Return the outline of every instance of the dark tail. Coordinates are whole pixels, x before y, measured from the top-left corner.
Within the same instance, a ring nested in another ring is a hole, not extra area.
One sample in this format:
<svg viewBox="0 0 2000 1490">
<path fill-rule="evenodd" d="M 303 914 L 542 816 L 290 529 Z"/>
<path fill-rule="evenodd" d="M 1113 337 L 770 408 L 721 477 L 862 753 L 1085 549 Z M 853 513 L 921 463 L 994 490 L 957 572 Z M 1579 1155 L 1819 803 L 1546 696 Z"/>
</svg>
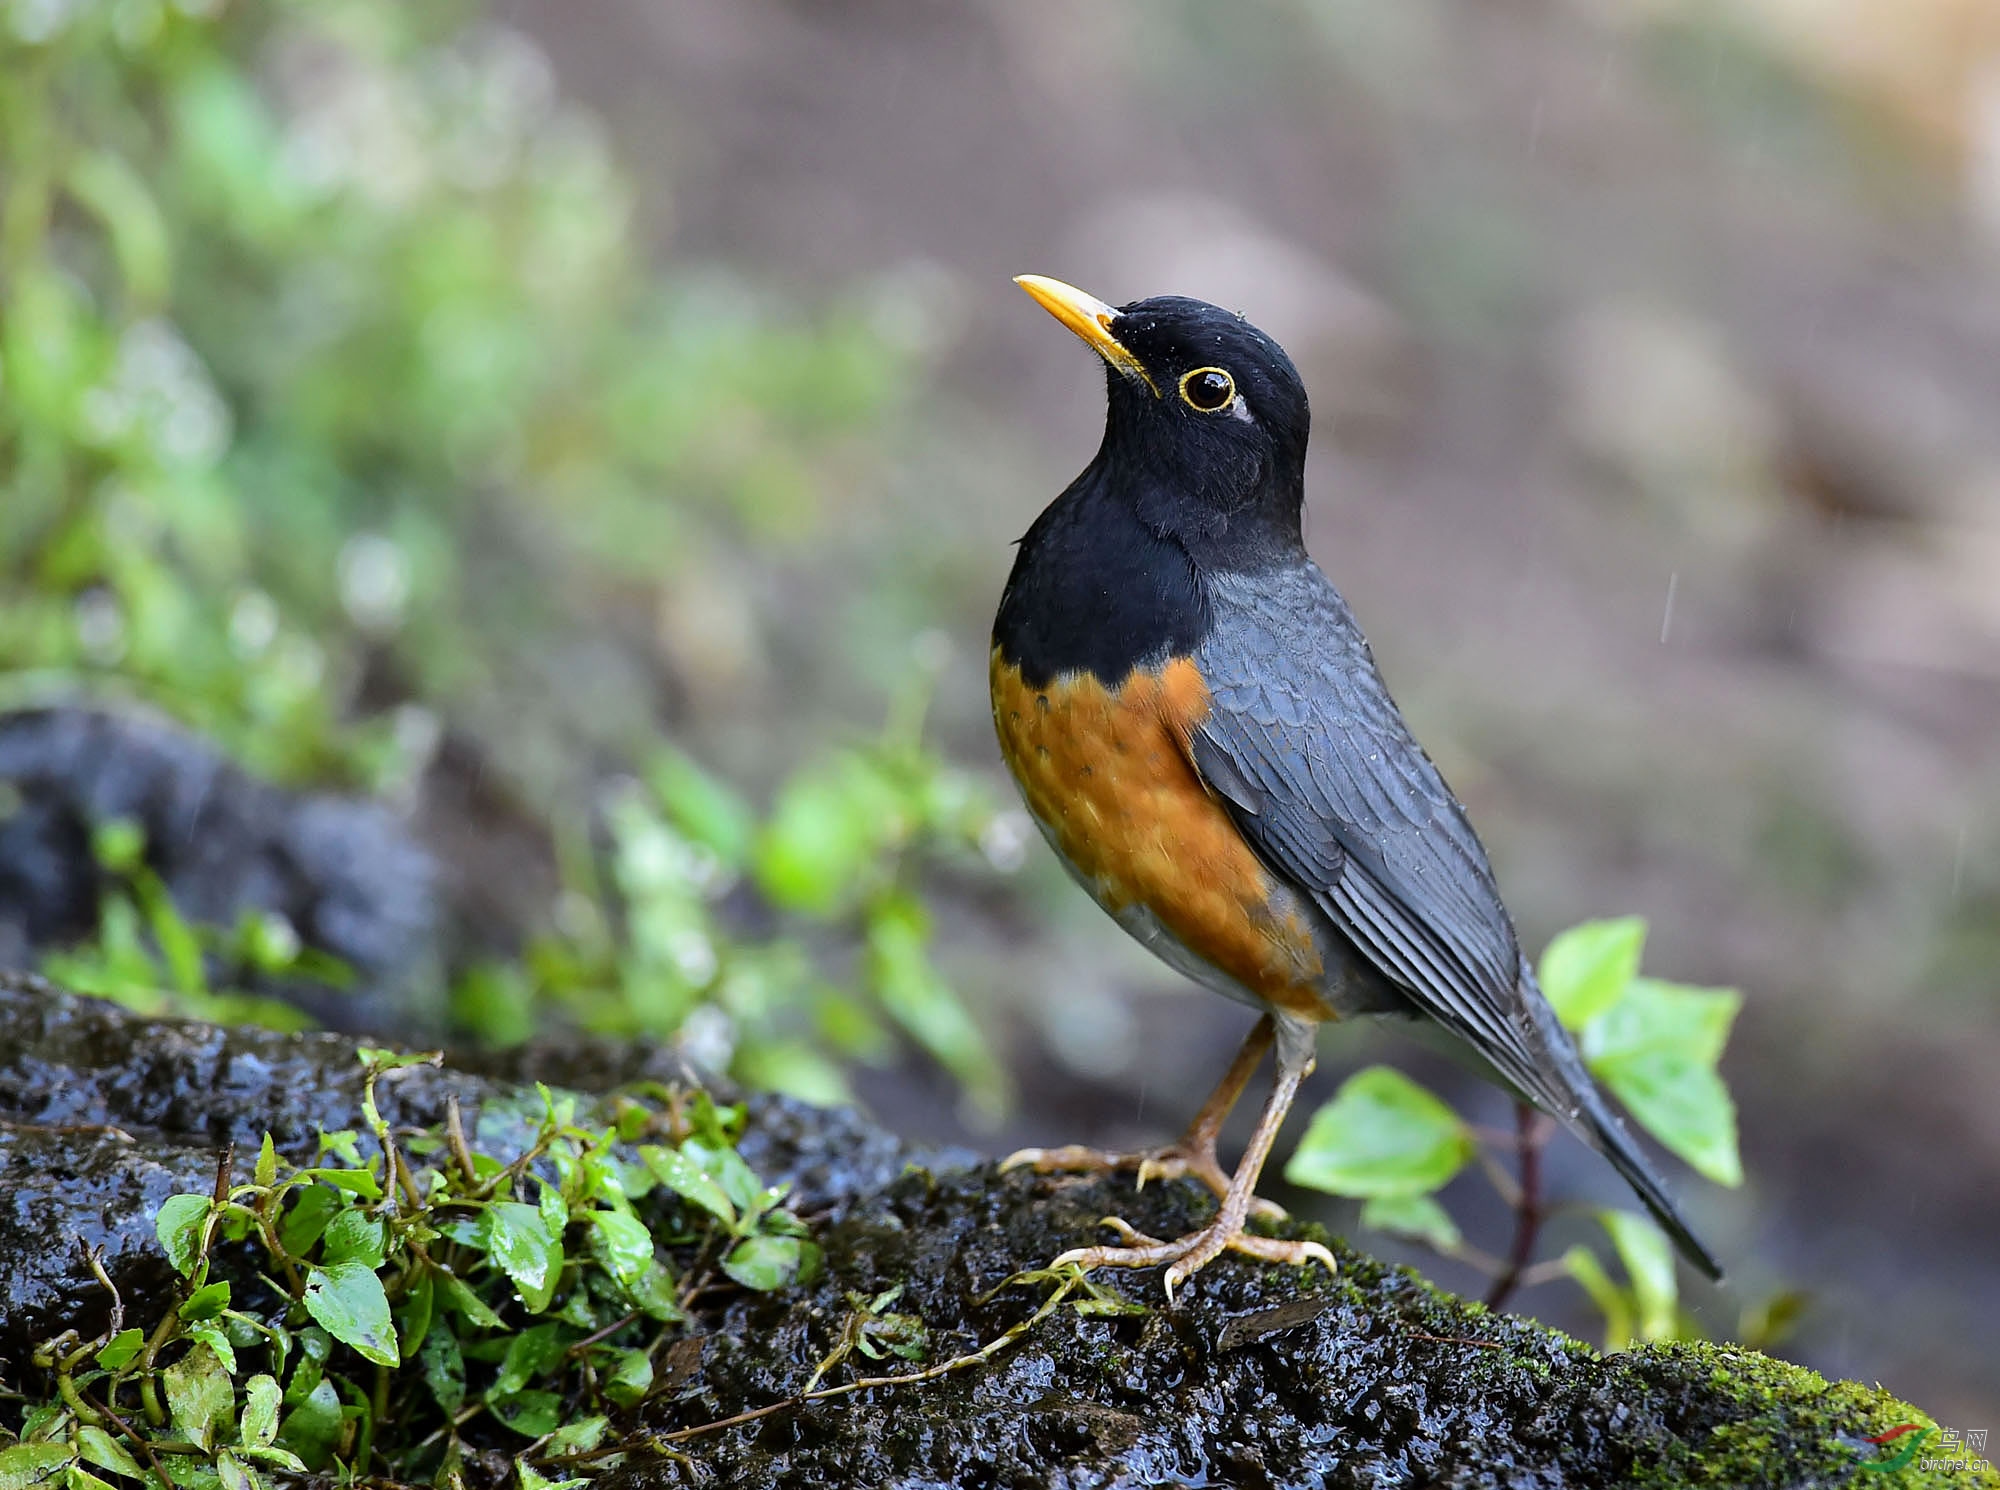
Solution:
<svg viewBox="0 0 2000 1490">
<path fill-rule="evenodd" d="M 1712 1280 L 1723 1277 L 1719 1263 L 1691 1231 L 1655 1170 L 1610 1107 L 1587 1070 L 1569 1034 L 1560 1025 L 1523 956 L 1520 971 L 1524 1006 L 1535 1022 L 1537 1041 L 1543 1055 L 1541 1090 L 1526 1094 L 1599 1152 L 1622 1175 L 1687 1260 Z"/>
</svg>

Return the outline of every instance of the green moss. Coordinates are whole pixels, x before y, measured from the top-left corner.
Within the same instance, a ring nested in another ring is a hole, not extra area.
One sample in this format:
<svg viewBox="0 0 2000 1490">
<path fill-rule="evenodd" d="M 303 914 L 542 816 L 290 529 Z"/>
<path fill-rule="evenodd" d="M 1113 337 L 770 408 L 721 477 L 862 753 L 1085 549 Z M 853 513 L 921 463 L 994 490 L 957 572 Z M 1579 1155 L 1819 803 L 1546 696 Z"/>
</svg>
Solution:
<svg viewBox="0 0 2000 1490">
<path fill-rule="evenodd" d="M 1927 1414 L 1883 1390 L 1852 1381 L 1832 1382 L 1806 1368 L 1738 1348 L 1701 1343 L 1654 1347 L 1631 1354 L 1672 1368 L 1705 1396 L 1703 1412 L 1714 1420 L 1705 1433 L 1690 1434 L 1637 1483 L 1655 1486 L 1741 1486 L 1834 1482 L 1855 1474 L 1857 1483 L 1878 1482 L 1896 1487 L 2000 1486 L 2000 1476 L 1990 1467 L 1963 1470 L 1925 1469 L 1925 1459 L 1938 1459 L 1938 1423 Z M 1906 1423 L 1930 1431 L 1910 1466 L 1890 1472 L 1857 1474 L 1858 1465 L 1887 1459 L 1894 1449 L 1876 1446 L 1869 1439 Z"/>
</svg>

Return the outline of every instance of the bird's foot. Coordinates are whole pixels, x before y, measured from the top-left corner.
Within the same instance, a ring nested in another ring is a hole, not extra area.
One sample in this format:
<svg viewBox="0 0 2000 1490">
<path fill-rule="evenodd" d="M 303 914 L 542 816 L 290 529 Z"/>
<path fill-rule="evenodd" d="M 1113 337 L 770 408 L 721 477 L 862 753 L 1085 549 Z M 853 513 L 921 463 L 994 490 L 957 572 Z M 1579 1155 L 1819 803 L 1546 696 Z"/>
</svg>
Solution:
<svg viewBox="0 0 2000 1490">
<path fill-rule="evenodd" d="M 1059 1268 L 1070 1264 L 1086 1272 L 1098 1266 L 1140 1268 L 1169 1264 L 1162 1280 L 1170 1306 L 1180 1285 L 1223 1253 L 1231 1250 L 1265 1262 L 1302 1266 L 1317 1261 L 1337 1276 L 1338 1264 L 1328 1249 L 1318 1242 L 1274 1239 L 1247 1233 L 1240 1222 L 1231 1224 L 1221 1217 L 1205 1228 L 1168 1242 L 1142 1234 L 1118 1217 L 1105 1217 L 1102 1223 L 1116 1231 L 1126 1245 L 1077 1248 L 1059 1255 L 1050 1266 Z"/>
<path fill-rule="evenodd" d="M 1143 1189 L 1149 1181 L 1191 1177 L 1206 1185 L 1219 1199 L 1227 1197 L 1231 1178 L 1221 1167 L 1212 1144 L 1205 1147 L 1184 1141 L 1148 1149 L 1125 1152 L 1101 1150 L 1082 1145 L 1020 1149 L 1001 1161 L 1001 1171 L 1026 1166 L 1039 1173 L 1109 1174 L 1132 1170 L 1137 1176 L 1135 1188 Z M 1251 1202 L 1251 1214 L 1275 1220 L 1286 1220 L 1288 1213 L 1273 1201 L 1255 1197 Z"/>
</svg>

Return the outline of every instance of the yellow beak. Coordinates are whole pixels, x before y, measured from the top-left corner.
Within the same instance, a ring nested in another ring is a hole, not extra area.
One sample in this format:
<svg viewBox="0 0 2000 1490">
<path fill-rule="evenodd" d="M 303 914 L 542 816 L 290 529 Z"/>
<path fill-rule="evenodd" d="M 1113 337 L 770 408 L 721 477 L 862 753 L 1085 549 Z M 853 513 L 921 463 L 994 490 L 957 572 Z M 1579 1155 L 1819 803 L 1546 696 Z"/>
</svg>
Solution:
<svg viewBox="0 0 2000 1490">
<path fill-rule="evenodd" d="M 1160 390 L 1137 357 L 1112 334 L 1110 328 L 1118 313 L 1114 307 L 1062 281 L 1040 275 L 1021 275 L 1014 281 L 1033 299 L 1125 376 L 1144 382 L 1157 398 Z"/>
</svg>

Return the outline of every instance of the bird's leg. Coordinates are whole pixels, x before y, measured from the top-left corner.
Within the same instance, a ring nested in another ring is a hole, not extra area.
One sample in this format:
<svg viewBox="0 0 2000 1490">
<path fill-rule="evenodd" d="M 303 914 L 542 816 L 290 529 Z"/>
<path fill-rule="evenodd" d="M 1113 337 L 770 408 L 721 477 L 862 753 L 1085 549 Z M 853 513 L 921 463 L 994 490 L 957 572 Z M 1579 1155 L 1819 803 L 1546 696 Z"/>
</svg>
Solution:
<svg viewBox="0 0 2000 1490">
<path fill-rule="evenodd" d="M 1178 1141 L 1164 1146 L 1130 1152 L 1109 1152 L 1082 1145 L 1018 1150 L 1002 1161 L 1002 1170 L 1028 1165 L 1038 1172 L 1107 1173 L 1135 1169 L 1140 1189 L 1151 1179 L 1169 1179 L 1187 1175 L 1200 1180 L 1221 1199 L 1228 1195 L 1231 1179 L 1218 1160 L 1216 1144 L 1221 1129 L 1273 1039 L 1272 1018 L 1267 1014 L 1251 1029 L 1226 1072 Z M 1255 1213 L 1282 1220 L 1286 1213 L 1276 1203 L 1259 1199 L 1252 1204 Z"/>
<path fill-rule="evenodd" d="M 1169 1302 L 1179 1285 L 1228 1249 L 1266 1261 L 1295 1264 L 1319 1261 L 1335 1272 L 1338 1267 L 1330 1252 L 1318 1242 L 1285 1241 L 1246 1234 L 1244 1228 L 1261 1171 L 1301 1083 L 1313 1068 L 1312 1026 L 1287 1020 L 1278 1031 L 1278 1075 L 1240 1164 L 1227 1187 L 1220 1210 L 1211 1224 L 1171 1242 L 1149 1238 L 1117 1218 L 1106 1218 L 1129 1245 L 1073 1249 L 1056 1258 L 1052 1266 L 1074 1265 L 1086 1271 L 1099 1266 L 1140 1267 L 1170 1264 L 1163 1279 Z"/>
</svg>

